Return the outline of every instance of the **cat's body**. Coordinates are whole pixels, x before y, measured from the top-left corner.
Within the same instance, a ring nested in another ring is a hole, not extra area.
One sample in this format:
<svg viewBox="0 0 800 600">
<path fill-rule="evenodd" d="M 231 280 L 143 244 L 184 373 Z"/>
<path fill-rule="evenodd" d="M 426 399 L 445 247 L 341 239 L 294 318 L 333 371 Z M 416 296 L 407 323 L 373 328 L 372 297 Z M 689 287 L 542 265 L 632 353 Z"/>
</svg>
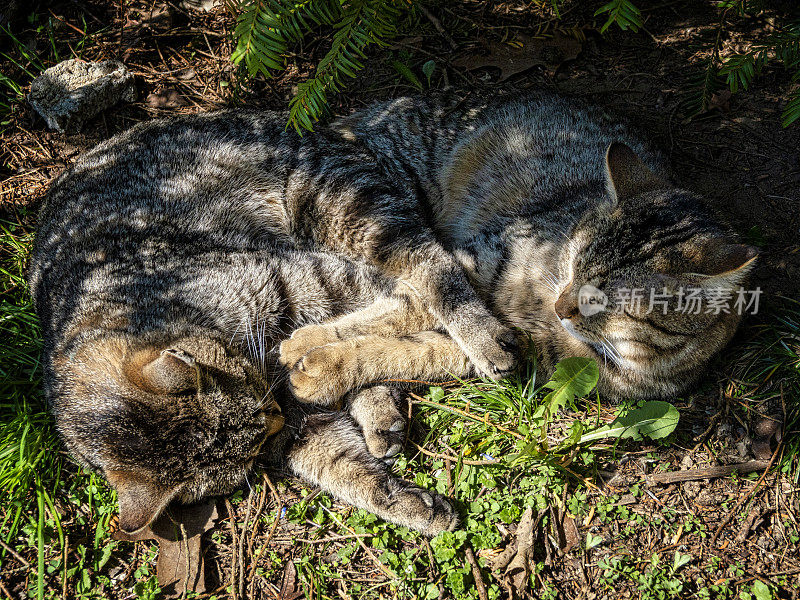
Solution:
<svg viewBox="0 0 800 600">
<path fill-rule="evenodd" d="M 92 150 L 54 184 L 43 212 L 30 278 L 43 324 L 45 387 L 63 437 L 85 465 L 102 470 L 119 491 L 128 530 L 152 517 L 173 496 L 187 501 L 228 490 L 242 478 L 262 444 L 283 423 L 268 389 L 279 368 L 264 352 L 300 326 L 280 350 L 297 397 L 330 406 L 350 390 L 385 378 L 430 379 L 480 372 L 498 377 L 514 363 L 508 325 L 530 333 L 547 368 L 565 356 L 586 355 L 601 361 L 602 391 L 609 395 L 664 395 L 686 386 L 734 331 L 739 315 L 662 316 L 601 314 L 584 320 L 577 312 L 577 288 L 587 282 L 610 292 L 622 282 L 647 287 L 695 281 L 711 290 L 741 282 L 753 257 L 689 195 L 661 180 L 654 154 L 615 123 L 556 97 L 472 104 L 415 98 L 377 105 L 313 136 L 299 137 L 283 129 L 283 114 L 228 112 L 172 119 L 141 125 Z M 444 501 L 389 476 L 379 459 L 398 451 L 392 442 L 402 421 L 388 389 L 378 386 L 353 395 L 349 413 L 309 413 L 288 400 L 283 402 L 290 433 L 301 435 L 286 450 L 293 470 L 345 499 L 395 521 L 432 533 L 454 526 L 453 512 Z M 619 139 L 631 145 L 653 169 L 643 164 L 627 146 L 608 146 Z M 248 351 L 247 336 L 259 340 Z"/>
<path fill-rule="evenodd" d="M 209 494 L 224 493 L 238 486 L 258 453 L 288 453 L 288 464 L 296 473 L 348 501 L 394 521 L 432 534 L 455 525 L 453 510 L 442 499 L 392 477 L 381 460 L 396 453 L 397 423 L 403 424 L 390 390 L 382 386 L 365 390 L 351 398 L 351 412 L 321 412 L 299 406 L 285 390 L 272 348 L 297 326 L 334 317 L 390 295 L 396 283 L 369 266 L 338 255 L 298 248 L 315 244 L 282 226 L 278 198 L 290 204 L 292 179 L 308 173 L 290 166 L 300 152 L 297 140 L 283 132 L 283 114 L 225 113 L 150 124 L 127 132 L 86 154 L 53 185 L 42 213 L 29 275 L 42 325 L 45 392 L 62 438 L 82 465 L 103 472 L 119 491 L 122 528 L 133 531 L 148 523 L 173 497 L 188 503 Z"/>
<path fill-rule="evenodd" d="M 731 338 L 741 317 L 735 310 L 686 315 L 679 310 L 679 295 L 692 288 L 705 299 L 732 291 L 745 281 L 756 251 L 736 243 L 734 234 L 711 214 L 698 197 L 669 183 L 663 161 L 643 140 L 601 111 L 557 96 L 537 95 L 484 101 L 444 102 L 439 98 L 402 98 L 378 104 L 332 125 L 346 139 L 357 140 L 385 159 L 388 168 L 424 192 L 429 222 L 444 247 L 455 256 L 483 300 L 501 320 L 530 334 L 543 367 L 550 370 L 560 358 L 586 355 L 601 362 L 600 392 L 609 397 L 662 397 L 679 393 L 697 379 L 713 354 Z M 376 351 L 370 354 L 364 341 L 346 358 L 334 346 L 333 324 L 326 331 L 315 326 L 299 330 L 284 346 L 285 364 L 301 366 L 293 370 L 292 380 L 301 395 L 310 398 L 335 395 L 359 380 L 355 376 L 334 390 L 329 379 L 316 383 L 325 363 L 350 364 L 351 372 L 368 371 L 364 364 L 386 352 L 386 344 L 376 338 Z M 598 288 L 609 300 L 608 310 L 592 316 L 579 315 L 579 293 L 584 284 Z M 384 337 L 410 329 L 376 322 L 371 328 L 363 323 L 350 336 L 372 331 Z M 626 288 L 644 296 L 640 306 L 622 307 Z M 650 292 L 657 298 L 670 294 L 668 311 L 663 315 L 659 303 L 650 311 Z M 381 374 L 399 375 L 403 362 L 393 371 L 385 367 Z"/>
</svg>

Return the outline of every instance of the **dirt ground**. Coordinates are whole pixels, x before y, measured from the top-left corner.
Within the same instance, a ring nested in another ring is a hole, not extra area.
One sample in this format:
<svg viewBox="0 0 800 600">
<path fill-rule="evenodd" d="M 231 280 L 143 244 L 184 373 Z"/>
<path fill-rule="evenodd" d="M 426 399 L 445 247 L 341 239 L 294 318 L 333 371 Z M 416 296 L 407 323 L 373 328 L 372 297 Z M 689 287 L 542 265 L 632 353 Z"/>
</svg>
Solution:
<svg viewBox="0 0 800 600">
<path fill-rule="evenodd" d="M 437 61 L 431 88 L 452 86 L 466 94 L 492 94 L 501 89 L 547 89 L 584 98 L 634 122 L 668 154 L 678 184 L 703 194 L 746 240 L 762 248 L 754 282 L 766 292 L 761 303 L 766 310 L 780 302 L 779 297 L 800 298 L 800 122 L 784 130 L 779 117 L 792 82 L 783 70 L 768 68 L 751 89 L 731 96 L 720 92 L 712 102 L 715 108 L 689 121 L 684 107 L 719 31 L 719 13 L 710 2 L 687 0 L 641 4 L 646 27 L 637 33 L 610 29 L 604 37 L 597 32 L 604 19 L 591 17 L 596 3 L 565 2 L 558 21 L 549 9 L 525 2 L 479 2 L 466 0 L 429 6 L 433 19 L 419 14 L 414 28 L 387 49 L 375 51 L 365 71 L 331 104 L 338 115 L 380 99 L 416 91 L 384 58 L 403 60 L 424 81 L 419 66 L 431 59 Z M 22 102 L 3 125 L 0 155 L 0 218 L 35 227 L 35 211 L 49 182 L 86 149 L 140 121 L 181 112 L 194 112 L 235 105 L 285 109 L 294 89 L 328 48 L 329 40 L 310 41 L 296 51 L 285 74 L 268 81 L 238 82 L 230 60 L 232 19 L 221 7 L 205 13 L 160 0 L 131 0 L 118 5 L 94 0 L 87 2 L 41 2 L 35 11 L 56 25 L 62 60 L 67 45 L 86 59 L 120 58 L 137 76 L 138 101 L 111 109 L 91 121 L 80 135 L 47 132 L 44 122 Z M 653 471 L 648 447 L 621 465 L 607 465 L 606 491 L 623 495 L 619 504 L 653 524 L 624 539 L 628 554 L 662 552 L 668 562 L 688 532 L 662 530 L 664 507 L 690 513 L 721 549 L 699 546 L 697 553 L 715 552 L 729 564 L 743 564 L 741 580 L 800 575 L 798 550 L 781 551 L 784 519 L 798 514 L 797 484 L 792 479 L 771 475 L 767 479 L 769 492 L 749 499 L 755 480 L 729 478 L 666 484 L 633 494 L 630 488 Z M 737 447 L 749 429 L 724 393 L 731 370 L 722 369 L 719 384 L 692 396 L 681 408 L 682 444 L 660 453 L 661 470 L 699 468 L 754 458 L 752 446 Z M 497 68 L 468 69 L 461 65 L 500 42 L 525 39 L 538 33 L 548 39 L 553 33 L 579 41 L 577 57 L 564 61 L 557 56 L 511 76 Z M 606 547 L 593 556 L 594 568 L 566 553 L 546 559 L 559 567 L 547 576 L 565 597 L 611 597 L 591 588 L 602 558 L 626 550 Z M 732 19 L 724 31 L 724 51 L 744 49 L 771 29 L 771 15 L 753 20 Z M 307 537 L 304 530 L 288 525 L 270 533 L 272 548 L 280 556 L 292 555 L 296 536 Z M 570 524 L 584 537 L 589 530 L 611 539 L 620 537 L 619 524 L 600 522 L 592 513 Z M 18 39 L 34 51 L 49 57 L 50 40 L 20 25 Z M 744 497 L 753 517 L 715 534 L 729 512 Z M 15 64 L 0 56 L 0 71 L 26 85 L 31 81 Z M 283 591 L 282 572 L 265 577 L 272 593 Z M 761 320 L 757 316 L 736 342 L 744 345 Z M 0 35 L 0 50 L 12 54 L 15 45 Z M 773 404 L 753 409 L 769 415 L 782 408 Z M 287 502 L 298 492 L 291 487 L 281 492 Z M 622 586 L 619 598 L 637 594 Z M 229 558 L 220 550 L 220 565 Z M 368 577 L 362 568 L 355 576 Z"/>
</svg>

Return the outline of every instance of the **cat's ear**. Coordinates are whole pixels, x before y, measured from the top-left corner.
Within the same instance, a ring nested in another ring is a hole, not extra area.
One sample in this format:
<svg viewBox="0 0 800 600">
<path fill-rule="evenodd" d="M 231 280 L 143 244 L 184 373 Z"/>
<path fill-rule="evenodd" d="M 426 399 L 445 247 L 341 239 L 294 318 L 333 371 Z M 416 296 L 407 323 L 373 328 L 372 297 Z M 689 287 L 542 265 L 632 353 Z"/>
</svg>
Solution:
<svg viewBox="0 0 800 600">
<path fill-rule="evenodd" d="M 119 524 L 120 530 L 129 535 L 137 533 L 151 523 L 162 511 L 177 493 L 179 488 L 167 488 L 138 473 L 122 470 L 107 470 L 105 476 L 117 492 L 119 508 Z"/>
<path fill-rule="evenodd" d="M 754 265 L 758 255 L 758 250 L 751 246 L 743 244 L 727 243 L 716 240 L 708 240 L 704 247 L 699 250 L 694 261 L 696 265 L 688 275 L 692 277 L 699 277 L 702 287 L 728 288 L 737 286 L 742 284 Z"/>
<path fill-rule="evenodd" d="M 606 183 L 609 194 L 616 200 L 634 197 L 645 192 L 670 187 L 667 183 L 650 170 L 639 158 L 632 149 L 623 143 L 615 142 L 608 147 L 606 154 Z"/>
<path fill-rule="evenodd" d="M 174 394 L 187 393 L 199 390 L 200 380 L 200 370 L 194 358 L 185 351 L 170 348 L 161 351 L 153 360 L 146 362 L 137 369 L 134 362 L 133 373 L 129 373 L 137 385 L 157 394 Z"/>
</svg>

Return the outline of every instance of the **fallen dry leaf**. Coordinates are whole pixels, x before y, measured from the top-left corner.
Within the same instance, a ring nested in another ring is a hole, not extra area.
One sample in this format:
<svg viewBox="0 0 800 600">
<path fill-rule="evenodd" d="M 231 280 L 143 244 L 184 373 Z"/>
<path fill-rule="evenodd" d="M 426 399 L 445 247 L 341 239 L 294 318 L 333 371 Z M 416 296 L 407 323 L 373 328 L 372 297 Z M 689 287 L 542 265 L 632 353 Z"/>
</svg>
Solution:
<svg viewBox="0 0 800 600">
<path fill-rule="evenodd" d="M 178 91 L 173 88 L 166 88 L 158 92 L 153 92 L 148 95 L 145 101 L 146 101 L 147 105 L 153 108 L 177 108 L 186 104 L 186 102 Z"/>
<path fill-rule="evenodd" d="M 553 520 L 552 525 L 554 536 L 557 540 L 559 549 L 562 553 L 567 554 L 580 545 L 580 537 L 576 521 L 566 510 L 562 510 L 555 508 L 551 513 Z"/>
<path fill-rule="evenodd" d="M 216 508 L 216 502 L 212 500 L 202 504 L 171 507 L 149 526 L 135 535 L 129 535 L 117 530 L 113 535 L 114 539 L 128 541 L 157 540 L 159 545 L 159 551 L 156 570 L 159 585 L 165 597 L 182 597 L 189 591 L 200 593 L 206 591 L 204 564 L 202 546 L 202 535 L 213 527 L 218 515 Z"/>
<path fill-rule="evenodd" d="M 517 41 L 520 45 L 512 45 L 504 42 L 490 41 L 485 44 L 486 51 L 472 51 L 457 58 L 451 63 L 455 66 L 471 70 L 484 67 L 494 67 L 500 69 L 500 77 L 499 81 L 503 81 L 516 74 L 527 70 L 535 66 L 543 66 L 555 71 L 560 65 L 569 60 L 576 58 L 582 49 L 582 44 L 575 39 L 557 33 L 551 38 L 532 38 L 521 35 Z"/>
<path fill-rule="evenodd" d="M 523 514 L 515 534 L 515 538 L 494 560 L 492 566 L 498 577 L 509 593 L 518 596 L 523 590 L 527 589 L 533 560 L 534 528 L 540 519 L 534 521 L 532 508 L 528 507 Z"/>
<path fill-rule="evenodd" d="M 781 420 L 764 416 L 755 425 L 754 438 L 752 448 L 757 459 L 762 460 L 771 460 L 774 449 L 782 441 L 783 428 L 783 424 Z"/>
<path fill-rule="evenodd" d="M 303 596 L 303 591 L 298 585 L 298 578 L 296 568 L 292 560 L 289 558 L 285 564 L 282 577 L 281 588 L 277 597 L 281 600 L 296 600 Z"/>
</svg>

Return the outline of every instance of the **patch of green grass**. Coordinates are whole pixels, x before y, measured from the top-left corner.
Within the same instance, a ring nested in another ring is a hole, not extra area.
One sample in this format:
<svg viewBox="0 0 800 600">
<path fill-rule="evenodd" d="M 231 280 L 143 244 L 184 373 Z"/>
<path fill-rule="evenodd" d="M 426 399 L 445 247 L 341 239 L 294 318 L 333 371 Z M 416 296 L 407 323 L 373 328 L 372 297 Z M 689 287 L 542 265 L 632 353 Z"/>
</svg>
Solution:
<svg viewBox="0 0 800 600">
<path fill-rule="evenodd" d="M 785 413 L 785 418 L 781 467 L 784 473 L 791 473 L 795 484 L 800 480 L 800 434 L 800 347 L 800 303 L 795 300 L 786 298 L 761 325 L 754 327 L 734 370 L 732 380 L 738 382 L 733 386 L 734 397 L 741 398 L 744 408 L 764 402 L 778 404 Z"/>
<path fill-rule="evenodd" d="M 38 597 L 43 597 L 46 548 L 45 530 L 50 522 L 63 539 L 63 532 L 51 493 L 60 478 L 61 463 L 55 450 L 55 437 L 48 417 L 41 403 L 41 384 L 38 358 L 40 353 L 38 327 L 24 275 L 24 262 L 32 234 L 20 225 L 8 222 L 0 222 L 0 290 L 0 338 L 4 340 L 0 348 L 0 487 L 2 495 L 0 525 L 0 535 L 6 543 L 13 546 L 18 532 L 26 530 L 31 546 L 36 549 L 35 564 L 36 575 L 35 592 Z M 0 567 L 10 558 L 3 549 L 0 553 Z"/>
</svg>

